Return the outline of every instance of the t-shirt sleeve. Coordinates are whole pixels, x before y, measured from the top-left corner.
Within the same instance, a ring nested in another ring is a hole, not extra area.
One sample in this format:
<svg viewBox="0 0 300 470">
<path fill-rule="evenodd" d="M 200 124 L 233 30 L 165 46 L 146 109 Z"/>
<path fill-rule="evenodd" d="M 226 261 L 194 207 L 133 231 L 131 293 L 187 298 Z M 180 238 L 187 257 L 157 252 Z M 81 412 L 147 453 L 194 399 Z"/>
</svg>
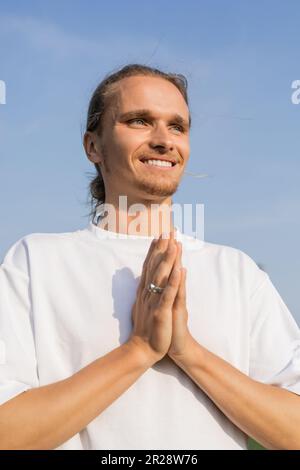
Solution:
<svg viewBox="0 0 300 470">
<path fill-rule="evenodd" d="M 300 330 L 295 320 L 271 281 L 267 273 L 263 273 L 263 281 L 251 296 L 250 303 L 250 313 L 252 320 L 250 338 L 250 365 L 249 376 L 254 379 L 264 383 L 281 387 L 300 395 Z"/>
<path fill-rule="evenodd" d="M 16 244 L 11 248 L 3 262 L 0 266 L 0 405 L 19 394 L 31 388 L 39 386 L 36 355 L 34 341 L 33 328 L 31 316 L 31 308 L 29 278 L 25 270 L 20 269 L 20 264 L 22 257 L 22 248 L 20 244 Z"/>
</svg>

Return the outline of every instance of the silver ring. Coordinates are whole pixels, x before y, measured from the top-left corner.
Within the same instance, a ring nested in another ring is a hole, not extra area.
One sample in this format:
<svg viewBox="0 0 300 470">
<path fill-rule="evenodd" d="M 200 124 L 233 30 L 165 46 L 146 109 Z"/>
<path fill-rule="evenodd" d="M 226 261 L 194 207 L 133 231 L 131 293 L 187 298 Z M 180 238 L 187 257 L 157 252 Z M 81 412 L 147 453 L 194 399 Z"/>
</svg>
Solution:
<svg viewBox="0 0 300 470">
<path fill-rule="evenodd" d="M 161 293 L 164 289 L 164 288 L 157 286 L 153 283 L 150 283 L 148 286 L 148 291 L 152 293 Z"/>
</svg>

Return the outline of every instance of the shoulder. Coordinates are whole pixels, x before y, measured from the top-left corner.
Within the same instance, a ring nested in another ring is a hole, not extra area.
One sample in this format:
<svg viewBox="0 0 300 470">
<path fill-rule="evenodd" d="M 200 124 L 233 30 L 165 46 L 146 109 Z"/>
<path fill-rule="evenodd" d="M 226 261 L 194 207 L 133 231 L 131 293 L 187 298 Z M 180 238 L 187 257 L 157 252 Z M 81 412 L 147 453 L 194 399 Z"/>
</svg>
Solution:
<svg viewBox="0 0 300 470">
<path fill-rule="evenodd" d="M 53 252 L 61 247 L 62 249 L 70 244 L 70 241 L 75 239 L 76 235 L 79 231 L 74 232 L 54 233 L 33 233 L 23 236 L 10 246 L 5 255 L 1 264 L 2 266 L 14 268 L 21 271 L 25 274 L 29 274 L 31 257 L 40 258 L 41 262 L 44 257 L 48 257 Z"/>
<path fill-rule="evenodd" d="M 229 263 L 237 267 L 243 265 L 249 269 L 258 267 L 257 263 L 244 251 L 238 248 L 233 247 L 228 245 L 219 244 L 205 241 L 203 247 L 208 255 L 217 259 L 221 262 L 225 263 Z"/>
<path fill-rule="evenodd" d="M 268 275 L 249 254 L 242 250 L 231 246 L 209 242 L 204 241 L 203 244 L 203 254 L 207 260 L 207 264 L 211 266 L 215 273 L 220 275 L 223 279 L 229 276 L 234 279 L 239 286 L 247 286 L 248 293 L 250 295 L 268 279 Z"/>
</svg>

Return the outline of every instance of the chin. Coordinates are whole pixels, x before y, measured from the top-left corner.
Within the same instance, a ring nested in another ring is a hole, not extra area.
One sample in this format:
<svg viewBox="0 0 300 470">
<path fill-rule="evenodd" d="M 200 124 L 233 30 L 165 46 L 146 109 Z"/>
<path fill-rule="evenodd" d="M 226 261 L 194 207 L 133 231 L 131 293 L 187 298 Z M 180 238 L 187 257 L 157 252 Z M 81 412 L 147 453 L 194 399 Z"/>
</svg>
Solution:
<svg viewBox="0 0 300 470">
<path fill-rule="evenodd" d="M 177 191 L 179 184 L 179 182 L 175 181 L 168 181 L 170 182 L 162 181 L 139 181 L 137 185 L 138 189 L 139 189 L 146 193 L 154 196 L 167 197 L 171 196 Z"/>
</svg>

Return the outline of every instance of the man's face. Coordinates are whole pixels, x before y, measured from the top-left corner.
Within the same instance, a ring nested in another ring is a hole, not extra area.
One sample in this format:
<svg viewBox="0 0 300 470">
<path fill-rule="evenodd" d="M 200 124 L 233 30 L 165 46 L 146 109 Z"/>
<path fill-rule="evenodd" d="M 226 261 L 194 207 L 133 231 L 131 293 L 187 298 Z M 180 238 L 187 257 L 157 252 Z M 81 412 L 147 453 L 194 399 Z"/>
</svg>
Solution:
<svg viewBox="0 0 300 470">
<path fill-rule="evenodd" d="M 160 200 L 175 193 L 189 157 L 189 109 L 179 90 L 171 83 L 161 78 L 140 76 L 124 78 L 118 84 L 118 90 L 104 118 L 103 132 L 98 146 L 102 149 L 101 160 L 101 170 L 109 199 L 114 199 L 120 195 L 126 195 L 132 200 Z M 148 163 L 151 158 L 172 161 L 172 167 L 152 165 Z M 135 111 L 148 110 L 146 114 Z M 181 116 L 183 123 L 179 123 Z"/>
</svg>

